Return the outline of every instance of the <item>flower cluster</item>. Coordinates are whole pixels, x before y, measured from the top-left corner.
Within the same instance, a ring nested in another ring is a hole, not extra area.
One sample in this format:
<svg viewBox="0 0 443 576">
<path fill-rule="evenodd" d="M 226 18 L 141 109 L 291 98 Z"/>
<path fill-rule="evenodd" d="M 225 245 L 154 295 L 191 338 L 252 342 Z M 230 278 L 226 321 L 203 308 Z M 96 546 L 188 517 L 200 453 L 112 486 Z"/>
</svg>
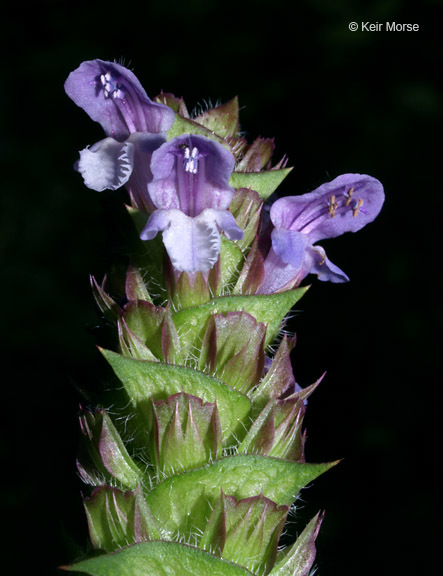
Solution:
<svg viewBox="0 0 443 576">
<path fill-rule="evenodd" d="M 228 142 L 197 133 L 185 133 L 168 139 L 168 132 L 174 123 L 175 115 L 173 108 L 150 99 L 133 73 L 121 65 L 100 60 L 85 62 L 68 77 L 65 86 L 66 93 L 94 120 L 101 124 L 107 137 L 81 151 L 76 167 L 88 188 L 98 191 L 126 186 L 134 207 L 148 214 L 149 218 L 141 234 L 141 240 L 150 241 L 161 231 L 164 245 L 175 271 L 207 273 L 216 263 L 220 255 L 221 231 L 230 241 L 242 240 L 243 231 L 229 209 L 238 191 L 229 183 L 238 160 Z M 310 272 L 323 281 L 343 282 L 348 280 L 346 274 L 330 261 L 318 241 L 361 229 L 378 215 L 384 200 L 383 187 L 379 181 L 367 175 L 345 174 L 307 194 L 280 198 L 270 208 L 270 242 L 261 242 L 257 257 L 261 263 L 261 276 L 255 287 L 256 293 L 268 294 L 296 287 Z M 269 228 L 261 231 L 263 237 L 269 236 Z"/>
</svg>

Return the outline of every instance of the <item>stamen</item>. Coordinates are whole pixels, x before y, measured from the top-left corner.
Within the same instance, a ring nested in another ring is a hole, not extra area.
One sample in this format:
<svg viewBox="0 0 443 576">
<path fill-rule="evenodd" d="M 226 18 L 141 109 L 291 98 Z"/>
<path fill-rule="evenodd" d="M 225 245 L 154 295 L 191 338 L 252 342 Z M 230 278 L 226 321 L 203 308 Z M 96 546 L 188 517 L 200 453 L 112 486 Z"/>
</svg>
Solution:
<svg viewBox="0 0 443 576">
<path fill-rule="evenodd" d="M 199 154 L 199 150 L 195 147 L 193 147 L 192 152 L 189 147 L 186 146 L 184 149 L 184 171 L 193 174 L 197 174 L 198 170 Z"/>
<path fill-rule="evenodd" d="M 120 89 L 122 88 L 116 88 L 112 93 L 112 97 L 115 99 L 123 99 L 124 97 L 124 92 Z"/>
<path fill-rule="evenodd" d="M 359 212 L 359 208 L 360 209 L 364 202 L 364 201 L 361 197 L 356 203 L 356 204 L 353 210 L 353 217 L 356 218 Z"/>
<path fill-rule="evenodd" d="M 102 85 L 105 98 L 124 99 L 125 93 L 120 82 L 116 81 L 109 71 L 104 74 L 100 74 L 100 81 Z"/>
<path fill-rule="evenodd" d="M 337 204 L 335 195 L 331 195 L 328 201 L 328 211 L 332 219 L 335 215 L 335 212 L 338 207 L 338 202 Z"/>
<path fill-rule="evenodd" d="M 319 254 L 321 258 L 321 259 L 318 263 L 320 266 L 324 264 L 326 260 L 326 255 L 325 253 L 318 250 L 316 250 L 317 254 Z"/>
<path fill-rule="evenodd" d="M 346 195 L 347 200 L 346 198 L 345 206 L 347 207 L 350 205 L 354 190 L 354 189 L 352 186 L 348 191 Z"/>
</svg>

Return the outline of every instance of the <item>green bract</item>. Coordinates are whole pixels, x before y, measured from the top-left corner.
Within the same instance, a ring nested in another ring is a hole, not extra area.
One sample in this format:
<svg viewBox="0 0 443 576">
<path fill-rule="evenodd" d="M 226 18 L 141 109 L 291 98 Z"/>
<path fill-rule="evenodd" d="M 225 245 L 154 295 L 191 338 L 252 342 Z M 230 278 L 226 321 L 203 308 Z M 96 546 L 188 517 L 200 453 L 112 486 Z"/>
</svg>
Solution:
<svg viewBox="0 0 443 576">
<path fill-rule="evenodd" d="M 114 553 L 84 560 L 67 567 L 67 569 L 89 574 L 93 576 L 149 576 L 176 576 L 180 575 L 199 576 L 206 574 L 214 576 L 246 576 L 252 573 L 246 569 L 221 559 L 200 549 L 190 546 L 173 542 L 155 542 L 145 542 L 124 548 Z"/>
<path fill-rule="evenodd" d="M 173 321 L 178 331 L 182 333 L 181 339 L 182 349 L 187 351 L 191 348 L 199 345 L 202 340 L 210 318 L 213 315 L 235 311 L 243 311 L 254 317 L 259 322 L 267 323 L 265 345 L 270 344 L 276 337 L 281 327 L 282 321 L 291 308 L 306 292 L 305 287 L 287 292 L 268 295 L 236 296 L 216 298 L 201 306 L 184 309 L 172 315 Z"/>
<path fill-rule="evenodd" d="M 255 455 L 240 455 L 221 459 L 202 468 L 171 477 L 158 484 L 147 496 L 147 502 L 153 514 L 171 537 L 177 533 L 183 534 L 204 529 L 207 519 L 221 492 L 239 499 L 249 498 L 261 494 L 276 504 L 290 506 L 302 488 L 336 463 L 320 464 L 297 463 Z M 192 514 L 187 513 L 192 510 Z"/>
<path fill-rule="evenodd" d="M 151 400 L 164 400 L 182 391 L 186 393 L 199 398 L 204 402 L 216 402 L 221 424 L 222 433 L 225 444 L 229 444 L 245 422 L 249 414 L 251 405 L 250 400 L 246 396 L 227 386 L 220 380 L 193 369 L 182 366 L 130 359 L 107 350 L 102 350 L 103 354 L 122 383 L 130 401 L 139 419 L 139 425 L 146 427 L 148 433 L 151 427 Z"/>
<path fill-rule="evenodd" d="M 234 172 L 231 177 L 230 184 L 235 188 L 245 188 L 255 190 L 262 199 L 268 199 L 271 195 L 288 175 L 291 172 L 292 168 L 284 168 L 286 169 L 275 170 L 271 170 L 260 172 Z"/>
</svg>

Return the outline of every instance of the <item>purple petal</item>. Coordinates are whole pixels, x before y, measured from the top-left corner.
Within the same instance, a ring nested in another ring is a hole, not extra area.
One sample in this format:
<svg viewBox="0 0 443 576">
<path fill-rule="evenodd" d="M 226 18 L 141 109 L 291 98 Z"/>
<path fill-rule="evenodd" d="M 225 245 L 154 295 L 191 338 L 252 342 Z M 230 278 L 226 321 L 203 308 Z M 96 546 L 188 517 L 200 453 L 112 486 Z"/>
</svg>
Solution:
<svg viewBox="0 0 443 576">
<path fill-rule="evenodd" d="M 275 227 L 300 232 L 308 236 L 311 244 L 323 239 L 338 236 L 346 232 L 354 232 L 360 230 L 368 223 L 374 220 L 380 211 L 384 201 L 384 192 L 381 183 L 376 179 L 366 175 L 354 174 L 344 174 L 332 181 L 324 184 L 314 191 L 305 195 L 282 198 L 276 201 L 271 209 L 271 219 Z"/>
<path fill-rule="evenodd" d="M 288 230 L 281 228 L 275 228 L 272 232 L 271 236 L 272 242 L 272 247 L 275 252 L 280 258 L 284 264 L 289 264 L 297 270 L 301 270 L 305 257 L 306 251 L 310 244 L 308 237 L 302 233 L 292 230 Z"/>
<path fill-rule="evenodd" d="M 269 294 L 293 288 L 292 287 L 297 283 L 301 282 L 302 278 L 299 278 L 300 272 L 300 268 L 296 268 L 289 264 L 285 264 L 272 248 L 271 248 L 264 262 L 264 278 L 256 293 L 259 294 Z"/>
<path fill-rule="evenodd" d="M 119 64 L 98 60 L 85 61 L 74 71 L 69 75 L 65 83 L 65 90 L 68 96 L 94 120 L 100 123 L 107 135 L 121 141 L 126 139 L 132 132 L 144 132 L 157 133 L 169 130 L 174 121 L 174 112 L 168 107 L 151 101 L 138 80 L 132 72 Z"/>
<path fill-rule="evenodd" d="M 234 217 L 229 211 L 225 210 L 210 210 L 208 209 L 202 213 L 202 215 L 209 212 L 213 213 L 214 219 L 220 229 L 225 233 L 226 237 L 232 240 L 241 240 L 243 237 L 243 230 L 238 226 Z"/>
<path fill-rule="evenodd" d="M 320 246 L 311 246 L 306 235 L 290 230 L 274 229 L 272 233 L 272 247 L 265 260 L 264 265 L 265 273 L 264 280 L 257 293 L 271 293 L 288 289 L 300 284 L 308 274 L 317 274 L 320 281 L 330 281 L 334 283 L 345 282 L 349 280 L 345 273 L 331 262 L 326 256 L 324 249 Z"/>
<path fill-rule="evenodd" d="M 234 190 L 228 183 L 230 177 L 234 167 L 234 156 L 220 144 L 210 139 L 197 135 L 182 135 L 171 140 L 155 151 L 152 157 L 151 168 L 153 175 L 153 180 L 148 187 L 151 198 L 155 206 L 162 209 L 178 209 L 188 216 L 193 217 L 198 215 L 207 209 L 227 210 L 234 194 Z"/>
<path fill-rule="evenodd" d="M 155 209 L 150 198 L 147 187 L 152 178 L 152 173 L 150 167 L 152 153 L 166 141 L 166 136 L 162 134 L 134 133 L 128 139 L 128 141 L 134 143 L 134 168 L 132 173 L 126 186 L 135 207 L 140 210 L 150 213 Z"/>
<path fill-rule="evenodd" d="M 86 186 L 97 191 L 108 189 L 114 190 L 126 184 L 136 205 L 141 209 L 152 211 L 153 207 L 148 195 L 147 184 L 152 178 L 150 170 L 150 159 L 153 151 L 166 141 L 166 137 L 161 134 L 138 133 L 130 134 L 126 142 L 119 142 L 112 138 L 107 138 L 80 152 L 80 158 L 76 165 L 76 169 L 82 174 Z"/>
<path fill-rule="evenodd" d="M 272 231 L 271 237 L 272 239 L 272 247 L 267 256 L 264 263 L 264 269 L 265 271 L 264 280 L 259 289 L 259 293 L 272 293 L 284 289 L 291 288 L 296 282 L 299 283 L 304 277 L 303 267 L 305 260 L 306 252 L 309 247 L 309 239 L 304 235 L 295 231 L 277 228 Z"/>
<path fill-rule="evenodd" d="M 102 191 L 106 189 L 110 189 L 114 190 L 125 184 L 128 180 L 132 172 L 134 163 L 134 145 L 129 142 L 120 143 L 112 138 L 107 138 L 96 143 L 92 146 L 81 151 L 79 160 L 76 166 L 76 168 L 81 174 L 87 187 L 96 191 Z"/>
<path fill-rule="evenodd" d="M 329 281 L 333 283 L 341 283 L 349 281 L 348 276 L 328 259 L 324 250 L 322 247 L 317 245 L 309 248 L 306 255 L 305 264 L 305 276 L 309 273 L 313 274 L 317 274 L 320 281 Z"/>
<path fill-rule="evenodd" d="M 167 229 L 173 220 L 176 210 L 155 210 L 148 219 L 147 223 L 141 233 L 140 236 L 141 239 L 146 241 L 151 240 L 157 235 L 157 233 Z"/>
<path fill-rule="evenodd" d="M 173 266 L 176 270 L 188 272 L 206 272 L 214 265 L 217 260 L 220 249 L 220 235 L 214 219 L 205 214 L 199 216 L 195 218 L 191 218 L 180 211 L 174 211 L 174 219 L 170 226 L 163 234 L 163 241 Z"/>
</svg>

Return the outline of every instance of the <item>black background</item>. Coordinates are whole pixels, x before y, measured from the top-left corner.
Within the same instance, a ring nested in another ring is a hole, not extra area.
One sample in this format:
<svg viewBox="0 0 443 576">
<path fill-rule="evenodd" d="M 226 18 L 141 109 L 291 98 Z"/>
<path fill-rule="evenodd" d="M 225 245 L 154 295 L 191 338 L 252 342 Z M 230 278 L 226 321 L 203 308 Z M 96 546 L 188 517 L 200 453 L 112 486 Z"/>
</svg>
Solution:
<svg viewBox="0 0 443 576">
<path fill-rule="evenodd" d="M 205 101 L 225 101 L 238 94 L 241 107 L 241 127 L 248 137 L 275 136 L 277 160 L 286 153 L 294 170 L 279 190 L 282 194 L 303 194 L 344 172 L 361 172 L 377 177 L 385 186 L 386 202 L 379 219 L 361 232 L 323 243 L 331 260 L 348 273 L 352 282 L 340 286 L 315 282 L 291 323 L 299 338 L 293 355 L 296 378 L 305 387 L 327 369 L 327 377 L 308 405 L 308 461 L 345 460 L 303 492 L 297 529 L 321 508 L 328 512 L 318 540 L 318 572 L 321 576 L 434 573 L 440 551 L 434 547 L 440 498 L 438 466 L 441 452 L 438 426 L 442 321 L 440 244 L 443 201 L 441 185 L 442 73 L 442 2 L 323 0 L 288 2 L 282 0 L 126 2 L 47 1 L 37 2 L 3 21 L 3 57 L 0 92 L 2 185 L 1 189 L 2 351 L 2 475 L 2 522 L 12 540 L 2 546 L 13 573 L 56 574 L 55 566 L 72 560 L 87 540 L 76 468 L 78 386 L 86 388 L 102 378 L 102 367 L 95 348 L 98 317 L 90 294 L 88 274 L 103 276 L 109 266 L 109 250 L 118 246 L 115 197 L 86 190 L 72 166 L 79 150 L 103 137 L 102 130 L 65 96 L 62 85 L 69 72 L 86 59 L 121 59 L 132 68 L 151 97 L 163 89 L 184 97 L 190 109 Z M 350 21 L 418 23 L 419 32 L 349 32 Z"/>
</svg>

